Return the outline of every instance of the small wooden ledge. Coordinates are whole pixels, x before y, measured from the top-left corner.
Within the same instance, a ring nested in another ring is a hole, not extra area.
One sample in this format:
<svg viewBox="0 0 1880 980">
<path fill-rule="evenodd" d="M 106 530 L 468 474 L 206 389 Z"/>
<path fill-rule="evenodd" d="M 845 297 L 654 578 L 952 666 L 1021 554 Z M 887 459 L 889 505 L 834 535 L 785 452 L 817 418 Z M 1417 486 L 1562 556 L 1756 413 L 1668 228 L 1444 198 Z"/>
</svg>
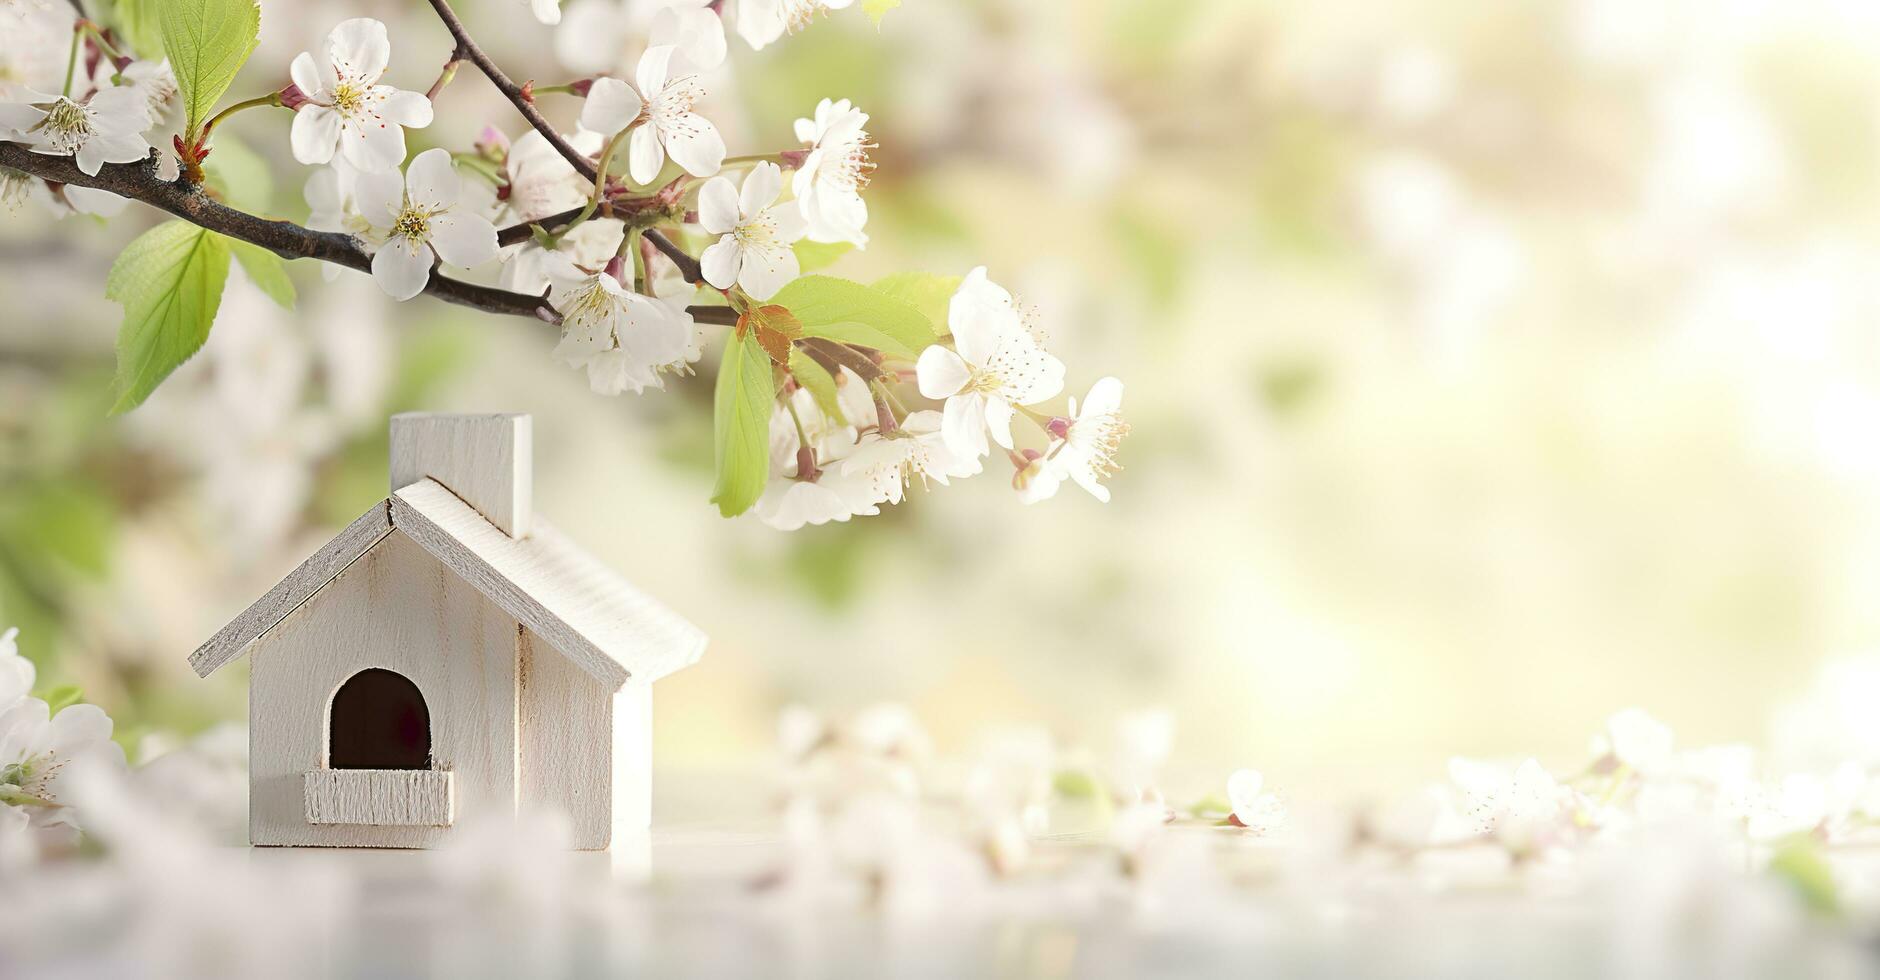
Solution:
<svg viewBox="0 0 1880 980">
<path fill-rule="evenodd" d="M 317 769 L 304 773 L 305 818 L 311 825 L 450 826 L 454 819 L 454 797 L 452 772 L 435 770 Z"/>
</svg>

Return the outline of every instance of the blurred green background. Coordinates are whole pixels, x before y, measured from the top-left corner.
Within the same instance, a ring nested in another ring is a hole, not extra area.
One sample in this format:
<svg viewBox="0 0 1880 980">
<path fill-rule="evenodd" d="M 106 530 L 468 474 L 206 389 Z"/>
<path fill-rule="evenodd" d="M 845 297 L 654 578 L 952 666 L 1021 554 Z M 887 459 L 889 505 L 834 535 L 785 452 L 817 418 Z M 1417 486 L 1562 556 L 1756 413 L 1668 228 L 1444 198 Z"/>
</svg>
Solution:
<svg viewBox="0 0 1880 980">
<path fill-rule="evenodd" d="M 538 506 L 552 521 L 713 635 L 705 661 L 661 684 L 656 755 L 664 767 L 740 767 L 765 756 L 777 708 L 794 700 L 837 711 L 888 697 L 910 703 L 945 748 L 967 748 L 993 727 L 1033 721 L 1077 740 L 1101 740 L 1124 712 L 1157 705 L 1176 715 L 1176 755 L 1203 765 L 1255 765 L 1295 784 L 1468 753 L 1577 754 L 1584 734 L 1615 707 L 1643 705 L 1693 741 L 1759 738 L 1772 707 L 1805 689 L 1818 661 L 1875 645 L 1880 581 L 1880 217 L 1875 178 L 1880 9 L 1868 3 L 1599 0 L 1372 2 L 908 0 L 875 30 L 859 9 L 840 11 L 761 53 L 735 39 L 702 107 L 737 153 L 780 150 L 820 97 L 855 99 L 878 140 L 869 245 L 828 270 L 858 280 L 907 269 L 958 274 L 979 263 L 1037 307 L 1075 395 L 1105 373 L 1124 379 L 1130 435 L 1108 507 L 1075 491 L 1023 508 L 999 469 L 864 520 L 783 534 L 710 507 L 710 378 L 686 379 L 640 397 L 602 398 L 550 357 L 552 329 L 417 300 L 391 303 L 362 275 L 327 284 L 305 261 L 291 266 L 302 297 L 291 314 L 233 280 L 208 348 L 130 416 L 106 418 L 118 308 L 101 294 L 115 252 L 158 216 L 135 205 L 110 223 L 20 210 L 0 225 L 0 613 L 49 683 L 77 683 L 133 736 L 245 717 L 244 670 L 195 680 L 185 655 L 385 490 L 385 416 L 405 409 L 530 411 L 535 417 Z M 390 83 L 423 90 L 450 46 L 425 5 L 264 1 L 262 43 L 230 97 L 279 88 L 288 61 L 349 15 L 386 19 L 394 42 Z M 254 111 L 229 123 L 217 153 L 256 209 L 302 221 L 305 169 L 288 155 L 286 113 Z M 459 10 L 500 61 L 548 85 L 604 66 L 515 3 L 481 0 Z M 466 148 L 486 121 L 519 136 L 521 122 L 466 70 L 414 144 Z M 571 127 L 578 103 L 543 97 L 550 116 Z M 623 74 L 638 52 L 630 35 L 610 67 Z M 27 82 L 44 67 L 18 62 L 0 76 Z M 624 22 L 644 25 L 650 5 L 627 2 Z M 58 8 L 9 0 L 10 18 Z"/>
</svg>

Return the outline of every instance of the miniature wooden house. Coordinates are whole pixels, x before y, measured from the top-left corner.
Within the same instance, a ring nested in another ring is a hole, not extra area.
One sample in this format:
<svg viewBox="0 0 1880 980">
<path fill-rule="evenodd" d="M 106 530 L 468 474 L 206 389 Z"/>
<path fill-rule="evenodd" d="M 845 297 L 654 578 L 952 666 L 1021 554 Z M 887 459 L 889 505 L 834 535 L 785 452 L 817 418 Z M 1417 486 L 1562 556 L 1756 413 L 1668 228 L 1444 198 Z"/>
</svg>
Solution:
<svg viewBox="0 0 1880 980">
<path fill-rule="evenodd" d="M 525 415 L 409 415 L 391 419 L 391 496 L 376 504 L 189 657 L 201 677 L 250 652 L 250 841 L 256 845 L 427 847 L 442 844 L 463 820 L 527 809 L 560 809 L 570 815 L 576 848 L 605 850 L 620 832 L 649 824 L 651 687 L 656 680 L 697 660 L 707 640 L 697 628 L 623 581 L 531 514 L 531 419 Z"/>
</svg>

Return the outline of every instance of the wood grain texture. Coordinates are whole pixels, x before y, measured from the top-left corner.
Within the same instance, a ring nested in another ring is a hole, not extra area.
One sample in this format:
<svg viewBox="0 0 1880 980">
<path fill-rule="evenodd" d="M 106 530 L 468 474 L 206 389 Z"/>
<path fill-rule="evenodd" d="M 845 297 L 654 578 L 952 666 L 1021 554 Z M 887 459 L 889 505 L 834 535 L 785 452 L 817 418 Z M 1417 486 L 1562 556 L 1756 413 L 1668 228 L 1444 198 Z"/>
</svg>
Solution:
<svg viewBox="0 0 1880 980">
<path fill-rule="evenodd" d="M 305 816 L 307 823 L 317 825 L 423 826 L 448 827 L 454 822 L 453 772 L 432 770 L 344 770 L 318 769 L 304 773 Z"/>
<path fill-rule="evenodd" d="M 621 760 L 608 761 L 614 746 L 612 732 L 612 691 L 553 649 L 544 649 L 541 639 L 525 630 L 519 634 L 520 668 L 520 798 L 523 809 L 561 810 L 569 817 L 574 848 L 586 850 L 606 849 L 611 842 L 613 791 L 611 781 Z M 642 768 L 651 759 L 641 759 Z"/>
<path fill-rule="evenodd" d="M 437 482 L 426 480 L 397 490 L 392 499 L 392 526 L 411 538 L 534 633 L 613 691 L 631 679 L 649 683 L 699 659 L 707 639 L 701 631 L 603 566 L 539 519 L 531 536 L 519 540 L 507 536 Z"/>
<path fill-rule="evenodd" d="M 446 840 L 446 827 L 311 825 L 306 821 L 305 772 L 325 768 L 328 714 L 333 693 L 354 673 L 372 666 L 395 671 L 410 679 L 424 696 L 431 721 L 434 768 L 453 772 L 456 820 L 515 812 L 517 793 L 517 622 L 402 533 L 389 534 L 253 646 L 250 691 L 250 838 L 257 845 L 429 847 Z"/>
<path fill-rule="evenodd" d="M 204 677 L 235 659 L 254 641 L 276 626 L 391 531 L 389 501 L 381 501 L 374 505 L 190 655 L 189 662 L 199 676 Z"/>
<path fill-rule="evenodd" d="M 390 423 L 390 489 L 394 491 L 427 478 L 438 482 L 510 536 L 520 538 L 530 534 L 533 511 L 532 488 L 532 421 L 527 414 L 470 415 L 433 413 L 406 413 L 393 416 Z"/>
</svg>

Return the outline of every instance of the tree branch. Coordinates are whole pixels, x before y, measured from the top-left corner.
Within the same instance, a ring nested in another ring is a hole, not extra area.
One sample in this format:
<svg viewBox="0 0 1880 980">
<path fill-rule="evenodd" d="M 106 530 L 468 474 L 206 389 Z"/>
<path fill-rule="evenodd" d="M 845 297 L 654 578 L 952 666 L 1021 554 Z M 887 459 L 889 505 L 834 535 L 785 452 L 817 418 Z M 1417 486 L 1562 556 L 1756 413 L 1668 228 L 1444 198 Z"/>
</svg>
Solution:
<svg viewBox="0 0 1880 980">
<path fill-rule="evenodd" d="M 157 174 L 155 151 L 144 163 L 104 165 L 96 176 L 85 175 L 71 158 L 34 153 L 22 145 L 0 141 L 0 165 L 53 182 L 102 190 L 155 207 L 206 229 L 265 248 L 286 259 L 311 258 L 370 273 L 371 258 L 351 234 L 315 231 L 290 222 L 267 219 L 225 206 L 183 180 L 165 181 Z M 448 278 L 434 272 L 423 291 L 438 299 L 486 312 L 526 317 L 557 324 L 560 318 L 544 296 L 533 296 Z"/>
<path fill-rule="evenodd" d="M 458 50 L 462 51 L 517 109 L 534 128 L 585 177 L 591 182 L 597 181 L 599 177 L 595 164 L 573 147 L 541 114 L 523 87 L 513 82 L 473 40 L 447 0 L 429 0 L 432 6 L 455 40 Z"/>
<path fill-rule="evenodd" d="M 675 244 L 662 233 L 653 229 L 647 229 L 644 234 L 647 239 L 677 266 L 686 282 L 696 284 L 703 282 L 702 270 L 698 261 Z"/>
</svg>

